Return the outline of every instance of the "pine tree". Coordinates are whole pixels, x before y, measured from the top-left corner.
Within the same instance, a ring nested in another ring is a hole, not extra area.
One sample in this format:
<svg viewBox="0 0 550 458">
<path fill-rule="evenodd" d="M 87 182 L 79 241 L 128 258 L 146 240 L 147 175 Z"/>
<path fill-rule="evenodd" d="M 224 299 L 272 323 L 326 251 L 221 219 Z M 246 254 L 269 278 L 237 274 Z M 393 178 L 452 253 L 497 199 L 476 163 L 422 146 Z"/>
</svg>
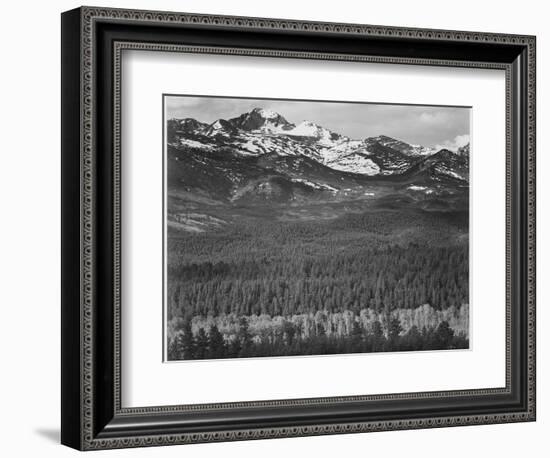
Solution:
<svg viewBox="0 0 550 458">
<path fill-rule="evenodd" d="M 399 346 L 400 334 L 403 330 L 400 321 L 398 317 L 394 317 L 390 319 L 388 326 L 388 342 L 389 350 L 397 350 Z"/>
<path fill-rule="evenodd" d="M 208 345 L 208 338 L 202 326 L 197 333 L 196 342 L 196 348 L 195 359 L 204 359 L 207 357 Z"/>
<path fill-rule="evenodd" d="M 169 345 L 168 350 L 168 361 L 174 361 L 181 360 L 183 356 L 183 333 L 180 331 L 175 334 Z"/>
<path fill-rule="evenodd" d="M 361 351 L 361 349 L 363 341 L 363 329 L 359 322 L 355 319 L 352 326 L 351 335 L 351 339 L 352 351 Z"/>
<path fill-rule="evenodd" d="M 249 331 L 248 321 L 245 317 L 241 317 L 239 324 L 239 329 L 237 339 L 239 341 L 241 348 L 240 352 L 240 356 L 247 356 L 251 346 L 252 346 L 252 337 Z"/>
<path fill-rule="evenodd" d="M 208 353 L 210 358 L 224 358 L 226 355 L 226 347 L 224 338 L 217 326 L 214 324 L 210 327 L 208 339 Z"/>
<path fill-rule="evenodd" d="M 236 358 L 240 356 L 240 354 L 242 347 L 238 337 L 235 337 L 234 339 L 230 341 L 227 352 L 228 356 L 232 358 Z"/>
<path fill-rule="evenodd" d="M 417 326 L 413 325 L 402 338 L 404 350 L 408 350 L 412 351 L 417 350 L 422 350 L 422 337 Z"/>
<path fill-rule="evenodd" d="M 438 326 L 435 331 L 433 335 L 433 342 L 436 349 L 447 349 L 451 347 L 453 341 L 454 335 L 454 331 L 449 325 L 448 321 L 442 321 Z"/>
<path fill-rule="evenodd" d="M 384 333 L 382 324 L 377 320 L 372 323 L 372 351 L 382 351 L 385 341 Z"/>
<path fill-rule="evenodd" d="M 181 347 L 181 351 L 183 359 L 187 360 L 195 358 L 195 342 L 192 331 L 191 325 L 191 321 L 188 319 L 186 319 L 183 324 L 182 330 Z"/>
<path fill-rule="evenodd" d="M 296 332 L 296 330 L 294 326 L 290 321 L 286 320 L 283 323 L 283 332 L 286 337 L 286 342 L 288 346 L 292 346 Z"/>
<path fill-rule="evenodd" d="M 394 340 L 398 338 L 403 329 L 401 325 L 400 321 L 398 317 L 394 317 L 390 319 L 389 323 L 388 332 L 388 336 L 389 338 Z"/>
</svg>

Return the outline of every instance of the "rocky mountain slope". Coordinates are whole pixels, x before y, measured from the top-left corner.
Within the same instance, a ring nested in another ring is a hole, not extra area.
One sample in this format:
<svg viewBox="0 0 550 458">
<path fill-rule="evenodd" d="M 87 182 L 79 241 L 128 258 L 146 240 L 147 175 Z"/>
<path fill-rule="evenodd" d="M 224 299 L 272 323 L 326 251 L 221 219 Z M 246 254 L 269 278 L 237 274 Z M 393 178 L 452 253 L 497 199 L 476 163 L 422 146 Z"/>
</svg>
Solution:
<svg viewBox="0 0 550 458">
<path fill-rule="evenodd" d="M 191 201 L 196 203 L 242 205 L 269 202 L 273 204 L 296 205 L 318 202 L 368 201 L 382 205 L 409 204 L 419 205 L 423 208 L 452 209 L 467 207 L 469 172 L 469 144 L 455 152 L 444 149 L 437 151 L 382 135 L 363 139 L 352 139 L 309 121 L 296 124 L 288 122 L 280 113 L 258 108 L 231 119 L 219 119 L 209 125 L 192 118 L 171 119 L 166 122 L 168 190 L 175 202 Z"/>
</svg>

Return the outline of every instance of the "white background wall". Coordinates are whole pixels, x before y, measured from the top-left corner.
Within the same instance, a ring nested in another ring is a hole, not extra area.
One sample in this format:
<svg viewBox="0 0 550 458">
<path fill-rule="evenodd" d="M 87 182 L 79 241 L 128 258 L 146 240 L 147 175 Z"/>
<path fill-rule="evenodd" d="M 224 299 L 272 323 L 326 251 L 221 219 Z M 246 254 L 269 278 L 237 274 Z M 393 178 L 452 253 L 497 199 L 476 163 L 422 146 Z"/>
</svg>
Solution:
<svg viewBox="0 0 550 458">
<path fill-rule="evenodd" d="M 60 241 L 60 12 L 80 5 L 74 1 L 41 2 L 33 0 L 12 2 L 2 4 L 0 92 L 0 302 L 0 453 L 4 456 L 69 456 L 77 453 L 59 445 Z M 546 81 L 550 80 L 550 36 L 544 2 L 533 0 L 460 1 L 390 0 L 380 2 L 297 0 L 258 1 L 248 0 L 130 0 L 98 1 L 94 4 L 104 6 L 346 22 L 528 34 L 537 35 L 538 41 L 538 280 L 538 421 L 534 423 L 272 440 L 103 452 L 110 456 L 174 456 L 184 454 L 190 457 L 226 456 L 231 457 L 291 457 L 305 454 L 318 456 L 359 455 L 381 456 L 464 457 L 485 454 L 502 457 L 544 456 L 550 424 L 550 397 L 544 387 L 549 385 L 548 353 L 550 340 L 544 330 L 550 321 L 546 305 L 550 299 L 549 281 L 550 267 L 548 200 L 550 180 L 545 179 L 545 171 L 550 170 L 550 137 L 545 129 L 550 121 L 550 97 Z"/>
</svg>

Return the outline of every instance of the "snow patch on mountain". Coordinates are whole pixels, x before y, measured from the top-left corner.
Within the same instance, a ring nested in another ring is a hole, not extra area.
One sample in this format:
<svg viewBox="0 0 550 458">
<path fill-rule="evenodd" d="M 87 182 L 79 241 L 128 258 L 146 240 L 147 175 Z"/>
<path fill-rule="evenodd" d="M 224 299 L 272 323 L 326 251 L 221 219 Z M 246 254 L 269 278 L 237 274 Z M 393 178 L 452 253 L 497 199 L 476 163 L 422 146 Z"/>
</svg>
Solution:
<svg viewBox="0 0 550 458">
<path fill-rule="evenodd" d="M 406 188 L 412 191 L 413 191 L 423 192 L 427 194 L 431 194 L 435 191 L 425 186 L 413 185 L 411 185 Z"/>
<path fill-rule="evenodd" d="M 211 145 L 208 145 L 195 140 L 184 138 L 179 138 L 179 143 L 181 146 L 185 146 L 193 148 L 198 148 L 202 149 L 211 150 L 213 149 Z"/>
<path fill-rule="evenodd" d="M 437 151 L 432 148 L 428 148 L 421 145 L 410 144 L 400 140 L 384 135 L 374 137 L 370 137 L 365 140 L 368 144 L 377 143 L 386 147 L 391 148 L 404 154 L 408 156 L 427 156 L 435 153 Z"/>
<path fill-rule="evenodd" d="M 271 110 L 259 108 L 256 108 L 253 110 L 257 113 L 262 117 L 266 119 L 272 119 L 276 118 L 280 116 L 279 114 Z"/>
<path fill-rule="evenodd" d="M 352 154 L 341 159 L 327 164 L 330 167 L 336 170 L 371 176 L 380 174 L 381 170 L 379 166 L 371 159 L 360 155 Z"/>
<path fill-rule="evenodd" d="M 323 135 L 324 131 L 329 131 L 323 128 L 312 122 L 308 121 L 303 121 L 292 129 L 287 132 L 288 135 L 299 136 L 312 137 L 316 137 L 318 138 Z"/>
<path fill-rule="evenodd" d="M 333 192 L 338 192 L 338 189 L 331 186 L 327 184 L 322 184 L 313 182 L 305 179 L 298 178 L 294 178 L 290 181 L 294 182 L 307 185 L 308 186 L 318 190 L 327 190 Z"/>
<path fill-rule="evenodd" d="M 456 179 L 467 181 L 465 177 L 448 168 L 441 166 L 439 166 L 435 169 L 440 173 L 449 176 Z"/>
<path fill-rule="evenodd" d="M 223 119 L 219 119 L 206 127 L 201 129 L 200 132 L 201 134 L 212 137 L 213 136 L 229 136 L 235 132 L 235 128 L 227 121 Z"/>
</svg>

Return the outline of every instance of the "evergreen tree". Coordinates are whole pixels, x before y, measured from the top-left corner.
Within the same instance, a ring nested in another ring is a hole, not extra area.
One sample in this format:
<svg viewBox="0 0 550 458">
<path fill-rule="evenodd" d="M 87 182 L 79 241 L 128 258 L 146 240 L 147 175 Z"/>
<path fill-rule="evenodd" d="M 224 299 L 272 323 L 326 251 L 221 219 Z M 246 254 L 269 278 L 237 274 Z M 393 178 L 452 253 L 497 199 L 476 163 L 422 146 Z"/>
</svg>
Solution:
<svg viewBox="0 0 550 458">
<path fill-rule="evenodd" d="M 295 333 L 296 335 L 296 330 L 294 326 L 290 321 L 286 320 L 283 323 L 283 332 L 286 337 L 286 343 L 288 346 L 292 346 L 294 341 Z"/>
<path fill-rule="evenodd" d="M 351 336 L 351 351 L 361 351 L 363 342 L 363 328 L 357 320 L 354 320 L 352 327 Z"/>
<path fill-rule="evenodd" d="M 210 358 L 224 358 L 226 355 L 226 348 L 225 341 L 223 336 L 215 324 L 210 327 L 209 332 L 208 341 L 208 353 Z"/>
<path fill-rule="evenodd" d="M 248 353 L 252 345 L 252 337 L 249 331 L 248 321 L 245 316 L 240 318 L 239 325 L 239 329 L 237 339 L 239 341 L 241 349 L 240 350 L 240 356 L 248 356 Z"/>
<path fill-rule="evenodd" d="M 383 328 L 380 322 L 377 320 L 372 323 L 372 351 L 382 351 L 385 343 L 385 340 Z"/>
<path fill-rule="evenodd" d="M 187 360 L 195 358 L 195 342 L 192 331 L 191 325 L 191 321 L 188 319 L 186 319 L 183 324 L 182 330 L 181 347 L 181 352 L 183 359 Z"/>
<path fill-rule="evenodd" d="M 228 346 L 228 356 L 232 358 L 236 358 L 240 356 L 241 351 L 242 347 L 238 337 L 235 337 L 235 338 L 231 340 Z"/>
<path fill-rule="evenodd" d="M 437 327 L 433 335 L 433 344 L 436 349 L 447 349 L 451 347 L 453 341 L 454 333 L 453 329 L 449 325 L 448 321 L 442 321 Z"/>
<path fill-rule="evenodd" d="M 394 317 L 389 320 L 388 329 L 388 340 L 389 350 L 397 350 L 399 346 L 400 335 L 403 330 L 400 321 L 398 317 Z"/>
<path fill-rule="evenodd" d="M 183 333 L 180 331 L 175 334 L 168 347 L 168 361 L 174 361 L 181 360 L 183 357 Z"/>
<path fill-rule="evenodd" d="M 195 342 L 195 346 L 196 350 L 195 355 L 195 359 L 204 359 L 207 357 L 208 347 L 209 341 L 208 343 L 208 338 L 203 328 L 201 327 L 198 332 Z"/>
<path fill-rule="evenodd" d="M 422 337 L 416 325 L 413 325 L 402 338 L 403 343 L 402 344 L 404 350 L 422 350 Z"/>
</svg>

